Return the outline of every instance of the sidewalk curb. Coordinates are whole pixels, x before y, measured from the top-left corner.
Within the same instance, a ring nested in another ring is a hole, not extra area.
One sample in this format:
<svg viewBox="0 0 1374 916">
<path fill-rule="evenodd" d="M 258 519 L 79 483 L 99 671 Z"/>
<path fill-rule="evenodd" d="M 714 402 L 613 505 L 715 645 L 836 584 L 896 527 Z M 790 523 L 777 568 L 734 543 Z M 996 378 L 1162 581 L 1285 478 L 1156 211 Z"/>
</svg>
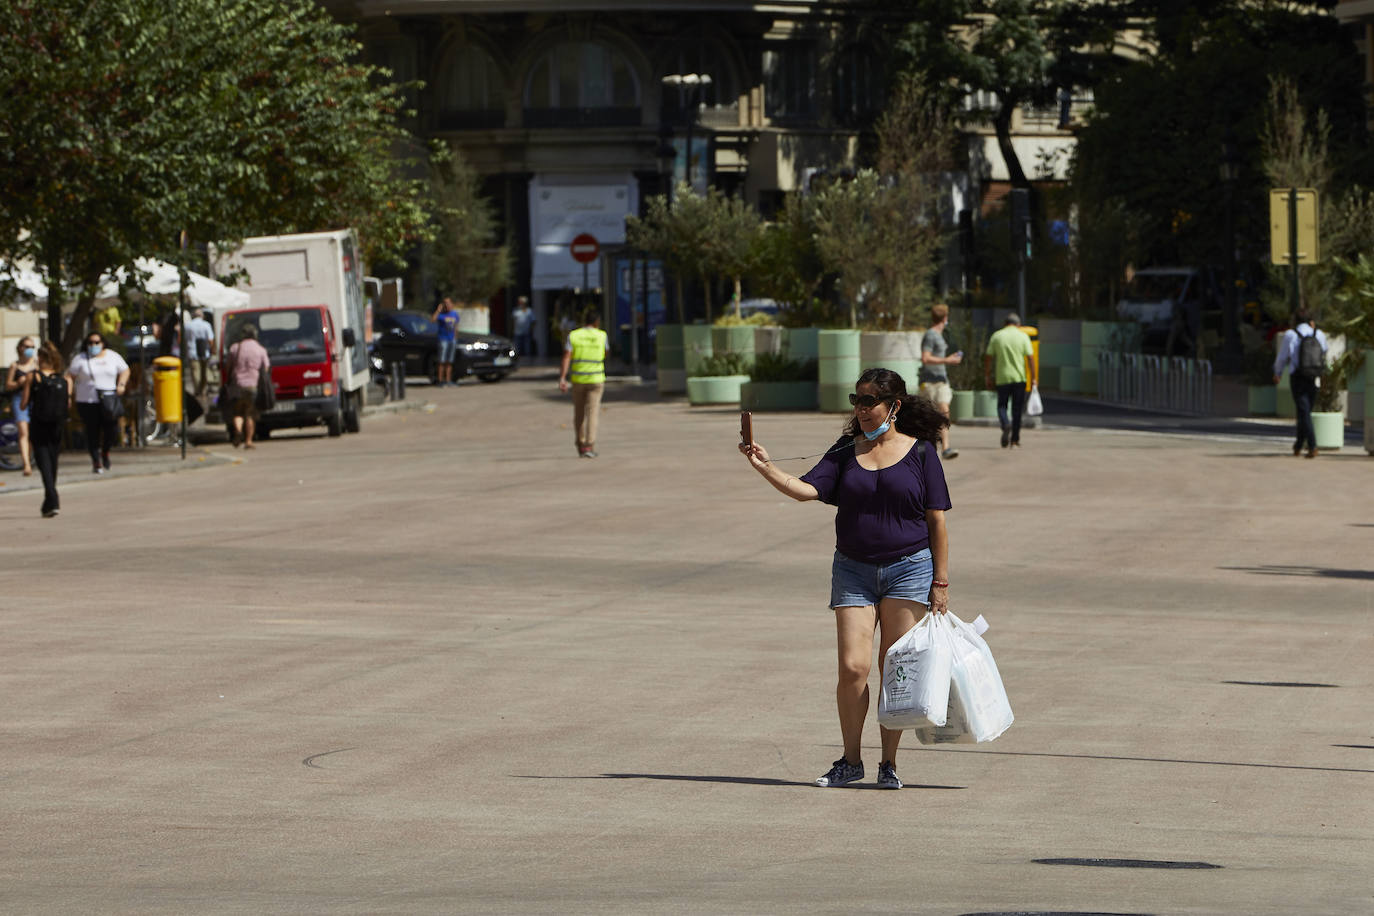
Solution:
<svg viewBox="0 0 1374 916">
<path fill-rule="evenodd" d="M 187 456 L 184 460 L 172 450 L 173 454 L 129 463 L 117 463 L 103 475 L 91 475 L 86 467 L 88 460 L 85 451 L 68 450 L 62 457 L 72 456 L 72 460 L 79 460 L 78 466 L 87 470 L 74 472 L 70 470 L 70 462 L 59 462 L 58 487 L 63 490 L 71 486 L 104 483 L 111 480 L 128 477 L 144 477 L 235 464 L 241 459 L 234 455 L 215 452 L 205 447 L 188 447 Z M 36 472 L 32 477 L 25 478 L 12 471 L 17 480 L 0 479 L 0 497 L 8 494 L 43 490 L 41 479 Z M 122 454 L 128 456 L 130 451 L 112 453 L 118 458 Z"/>
</svg>

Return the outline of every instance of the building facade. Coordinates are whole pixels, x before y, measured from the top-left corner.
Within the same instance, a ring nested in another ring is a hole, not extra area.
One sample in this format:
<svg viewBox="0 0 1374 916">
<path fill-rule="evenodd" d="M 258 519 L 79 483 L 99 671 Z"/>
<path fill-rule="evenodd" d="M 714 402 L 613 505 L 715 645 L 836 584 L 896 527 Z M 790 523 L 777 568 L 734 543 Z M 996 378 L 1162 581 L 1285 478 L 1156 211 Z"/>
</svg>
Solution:
<svg viewBox="0 0 1374 916">
<path fill-rule="evenodd" d="M 688 177 L 699 190 L 709 184 L 749 201 L 766 216 L 778 209 L 786 193 L 804 188 L 817 172 L 853 168 L 865 131 L 883 108 L 886 35 L 845 12 L 850 5 L 813 0 L 662 2 L 534 2 L 530 0 L 325 0 L 336 19 L 358 25 L 368 62 L 387 67 L 398 81 L 424 83 L 410 94 L 415 135 L 449 143 L 480 171 L 503 216 L 517 265 L 514 293 L 529 293 L 540 327 L 545 329 L 574 291 L 614 282 L 599 260 L 585 267 L 573 260 L 569 244 L 575 236 L 591 234 L 605 250 L 624 242 L 625 215 L 639 213 L 643 200 Z M 1071 141 L 1047 113 L 1028 112 L 1018 123 L 1029 162 L 1041 145 L 1063 150 Z M 976 194 L 978 178 L 994 181 L 1006 175 L 993 142 L 977 136 L 972 158 L 984 173 L 959 193 Z M 494 304 L 493 329 L 502 330 L 509 301 Z"/>
</svg>

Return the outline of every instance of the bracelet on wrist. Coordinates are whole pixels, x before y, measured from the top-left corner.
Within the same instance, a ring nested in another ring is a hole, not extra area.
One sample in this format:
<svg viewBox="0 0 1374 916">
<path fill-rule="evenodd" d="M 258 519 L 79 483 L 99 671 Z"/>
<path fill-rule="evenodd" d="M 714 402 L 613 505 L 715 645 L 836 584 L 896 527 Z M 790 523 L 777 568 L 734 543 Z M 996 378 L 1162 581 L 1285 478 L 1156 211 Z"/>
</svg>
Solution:
<svg viewBox="0 0 1374 916">
<path fill-rule="evenodd" d="M 938 581 L 932 581 L 932 587 L 936 587 L 949 588 L 949 582 Z"/>
</svg>

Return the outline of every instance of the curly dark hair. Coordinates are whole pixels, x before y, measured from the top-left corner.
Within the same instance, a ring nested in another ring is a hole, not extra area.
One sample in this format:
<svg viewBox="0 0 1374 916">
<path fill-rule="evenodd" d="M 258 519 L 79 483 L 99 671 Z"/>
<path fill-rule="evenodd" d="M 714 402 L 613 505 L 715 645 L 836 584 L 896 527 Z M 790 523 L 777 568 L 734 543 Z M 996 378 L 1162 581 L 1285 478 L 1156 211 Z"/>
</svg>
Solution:
<svg viewBox="0 0 1374 916">
<path fill-rule="evenodd" d="M 898 431 L 915 438 L 939 443 L 941 429 L 949 426 L 949 420 L 930 399 L 909 395 L 903 378 L 897 372 L 883 368 L 873 368 L 863 371 L 854 386 L 871 384 L 884 401 L 901 400 L 901 405 L 894 422 Z M 862 433 L 856 417 L 851 417 L 844 429 L 844 435 L 851 438 Z"/>
</svg>

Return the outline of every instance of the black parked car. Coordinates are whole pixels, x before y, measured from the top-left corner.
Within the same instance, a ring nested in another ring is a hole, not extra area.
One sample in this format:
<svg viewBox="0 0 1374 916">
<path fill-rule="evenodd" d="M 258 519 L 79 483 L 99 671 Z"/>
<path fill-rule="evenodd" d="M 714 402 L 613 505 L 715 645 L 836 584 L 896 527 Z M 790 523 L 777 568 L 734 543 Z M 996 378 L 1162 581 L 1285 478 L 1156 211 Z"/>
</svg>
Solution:
<svg viewBox="0 0 1374 916">
<path fill-rule="evenodd" d="M 403 363 L 408 376 L 425 376 L 432 380 L 437 379 L 437 326 L 427 314 L 411 310 L 374 312 L 374 339 L 371 352 L 384 363 L 384 372 L 394 363 Z M 514 370 L 517 364 L 516 350 L 509 339 L 495 335 L 471 333 L 458 330 L 454 374 L 455 380 L 472 374 L 484 382 L 496 382 Z"/>
</svg>

